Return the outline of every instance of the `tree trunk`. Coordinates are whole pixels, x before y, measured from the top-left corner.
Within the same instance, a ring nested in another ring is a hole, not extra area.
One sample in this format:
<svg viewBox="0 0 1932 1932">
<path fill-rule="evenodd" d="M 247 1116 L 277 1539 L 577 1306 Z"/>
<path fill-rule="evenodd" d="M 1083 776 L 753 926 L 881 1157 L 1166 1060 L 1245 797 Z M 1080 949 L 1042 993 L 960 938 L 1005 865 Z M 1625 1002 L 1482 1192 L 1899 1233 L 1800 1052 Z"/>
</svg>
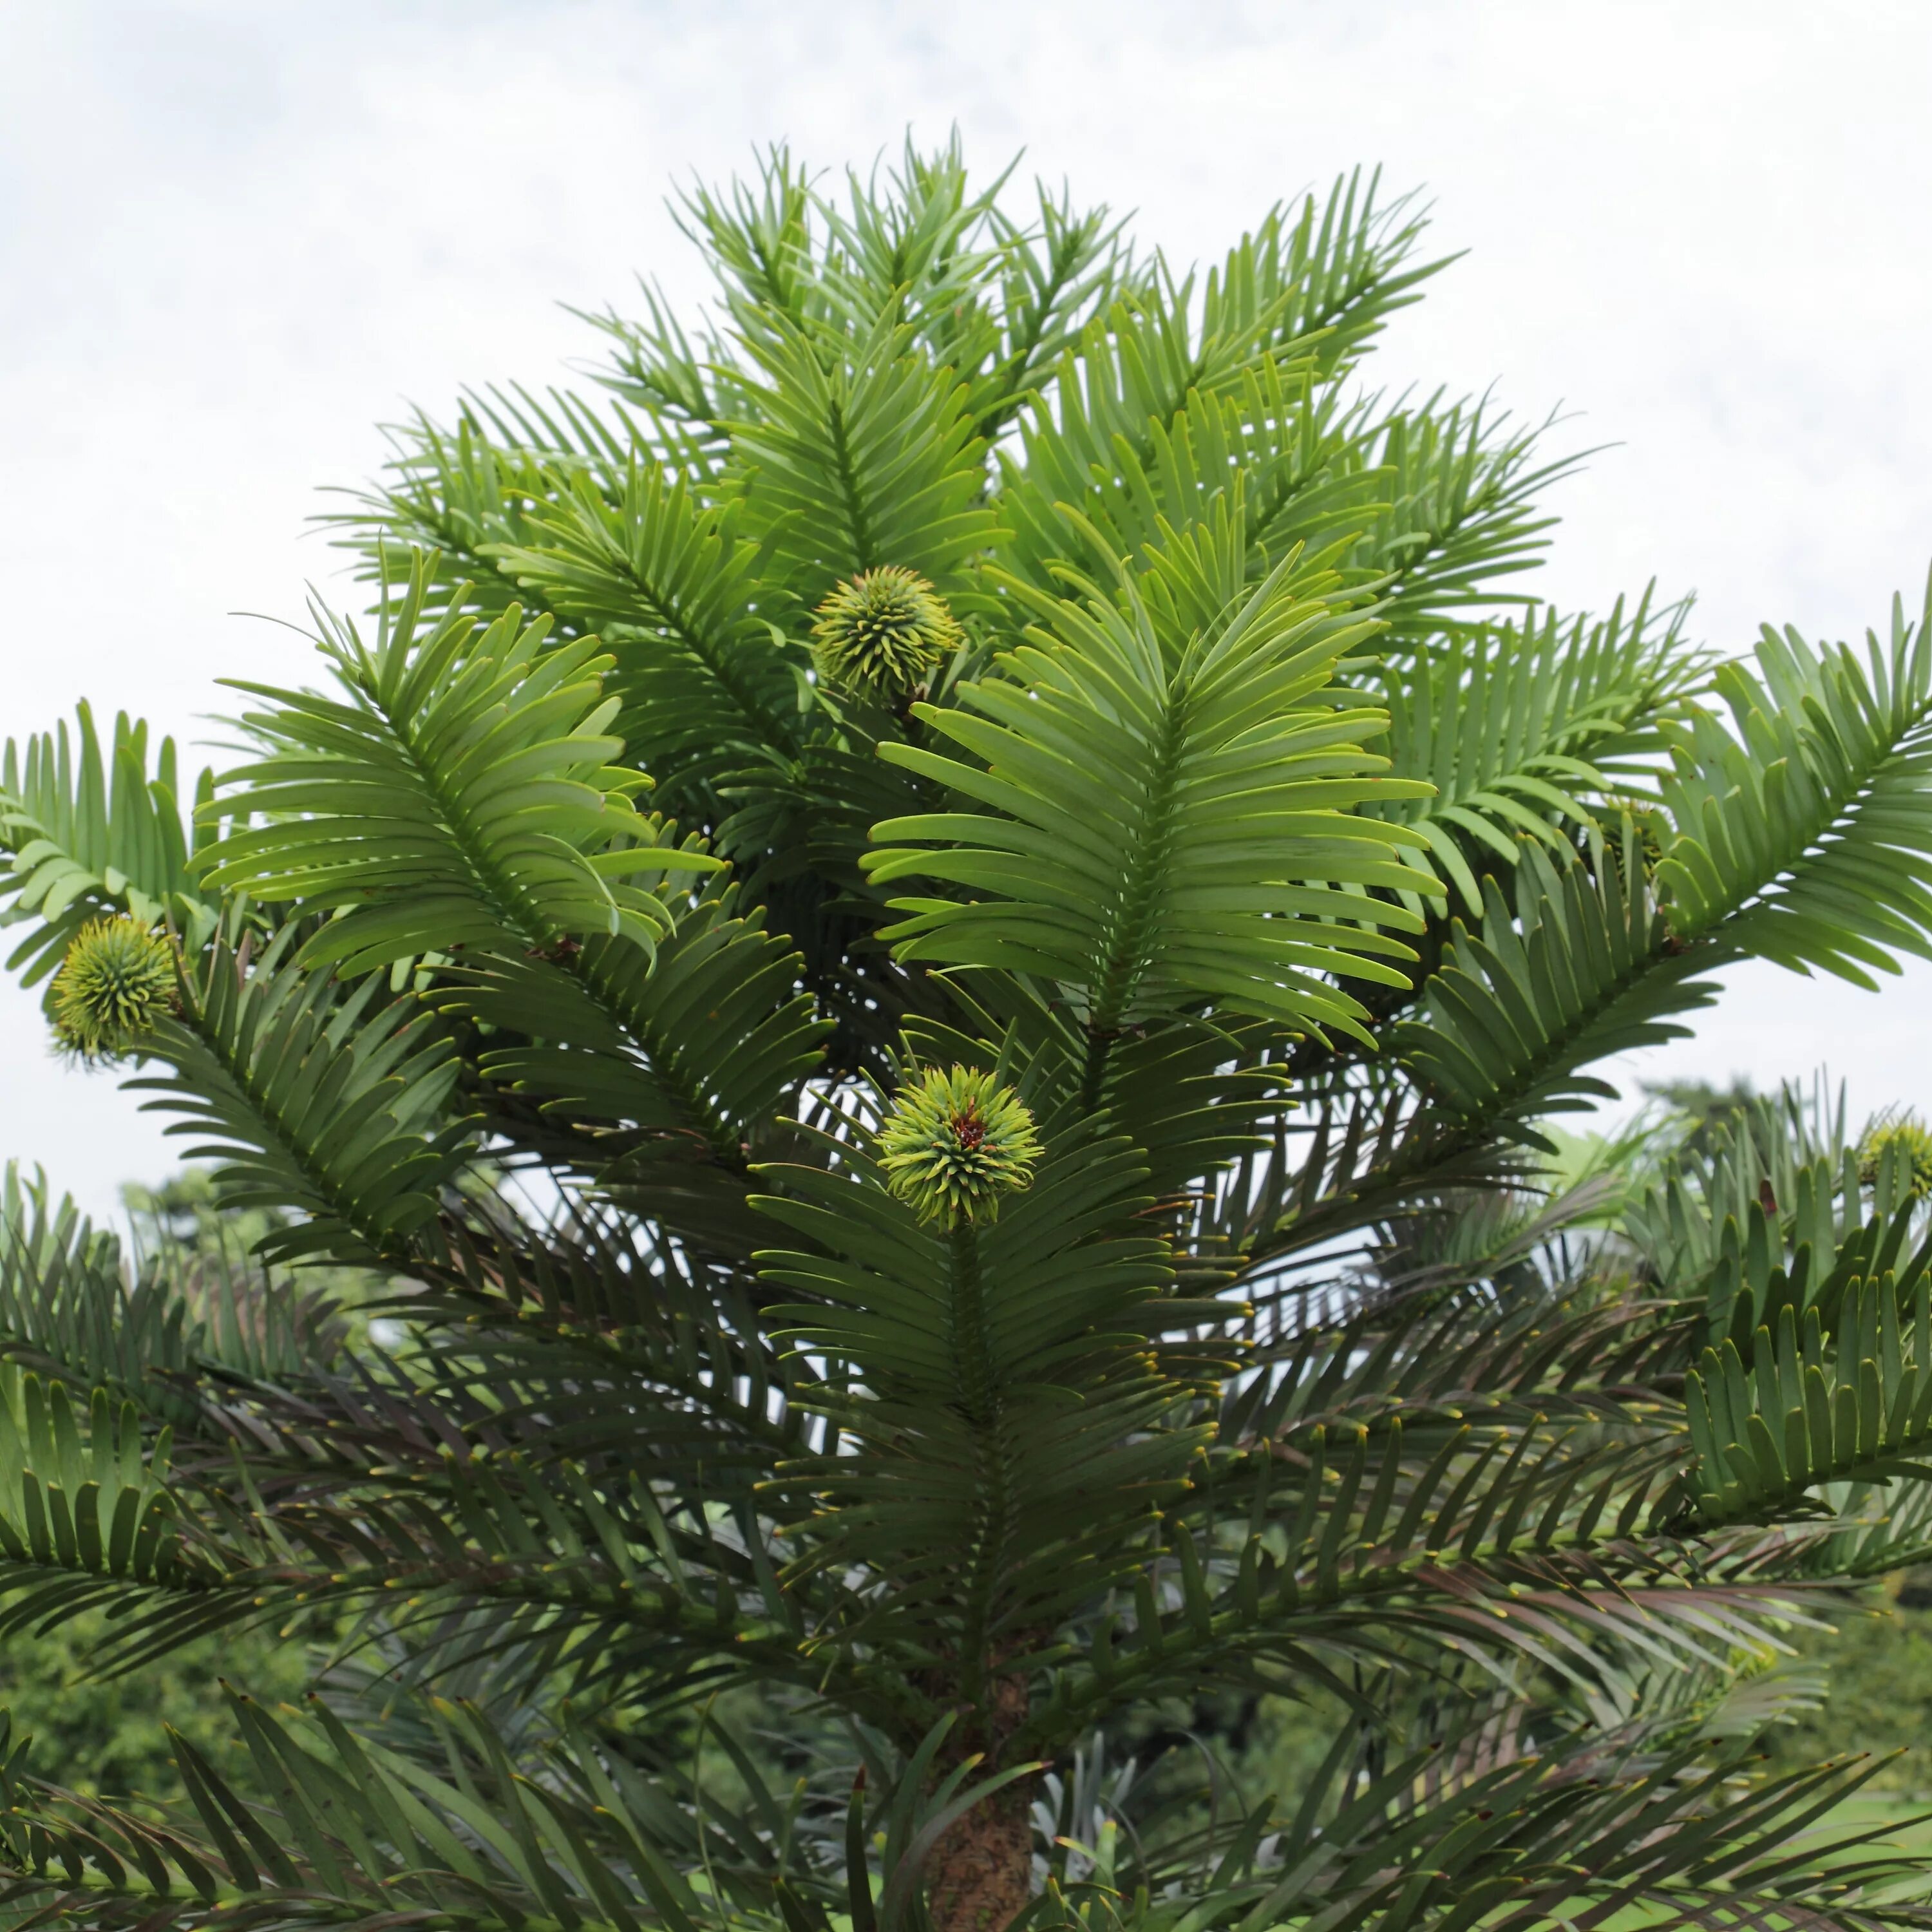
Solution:
<svg viewBox="0 0 1932 1932">
<path fill-rule="evenodd" d="M 1032 1879 L 1031 1778 L 1019 1780 L 994 1793 L 954 1823 L 937 1844 L 929 1867 L 928 1906 L 935 1932 L 1004 1932 L 1004 1929 L 1030 1901 Z"/>
<path fill-rule="evenodd" d="M 1030 1775 L 1017 1779 L 982 1801 L 951 1826 L 935 1846 L 928 1867 L 927 1899 L 934 1932 L 1001 1932 L 1029 1903 L 1033 1889 L 1031 1798 L 1035 1780 Z M 980 1754 L 981 1760 L 968 1774 L 969 1782 L 997 1771 L 1004 1747 L 1028 1717 L 1030 1699 L 1024 1678 L 995 1674 L 985 1705 L 965 1710 L 941 1760 L 954 1766 L 970 1754 Z"/>
</svg>

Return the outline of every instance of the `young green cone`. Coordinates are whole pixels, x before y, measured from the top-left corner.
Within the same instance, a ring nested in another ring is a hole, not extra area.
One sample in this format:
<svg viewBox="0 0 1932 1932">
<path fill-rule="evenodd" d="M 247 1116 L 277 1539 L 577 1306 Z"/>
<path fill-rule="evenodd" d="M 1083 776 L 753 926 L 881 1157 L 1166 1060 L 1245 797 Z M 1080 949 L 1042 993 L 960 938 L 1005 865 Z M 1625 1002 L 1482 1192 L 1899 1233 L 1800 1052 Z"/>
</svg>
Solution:
<svg viewBox="0 0 1932 1932">
<path fill-rule="evenodd" d="M 1861 1181 L 1868 1186 L 1877 1182 L 1885 1159 L 1888 1154 L 1903 1162 L 1906 1194 L 1914 1199 L 1922 1199 L 1932 1192 L 1932 1131 L 1910 1114 L 1888 1120 L 1874 1121 L 1859 1142 L 1856 1150 Z"/>
<path fill-rule="evenodd" d="M 928 1221 L 942 1220 L 950 1226 L 993 1220 L 1004 1195 L 1028 1187 L 1042 1149 L 1030 1112 L 1007 1088 L 988 1075 L 956 1065 L 950 1071 L 932 1070 L 902 1090 L 880 1134 L 882 1162 L 891 1191 Z"/>
<path fill-rule="evenodd" d="M 173 947 L 166 937 L 128 916 L 105 917 L 84 926 L 70 943 L 52 989 L 52 1022 L 62 1047 L 89 1061 L 114 1057 L 148 1034 L 174 1004 L 177 979 Z"/>
<path fill-rule="evenodd" d="M 813 631 L 814 659 L 821 676 L 831 682 L 890 698 L 903 695 L 957 648 L 964 634 L 928 580 L 904 568 L 886 565 L 866 572 L 838 585 L 818 607 Z"/>
</svg>

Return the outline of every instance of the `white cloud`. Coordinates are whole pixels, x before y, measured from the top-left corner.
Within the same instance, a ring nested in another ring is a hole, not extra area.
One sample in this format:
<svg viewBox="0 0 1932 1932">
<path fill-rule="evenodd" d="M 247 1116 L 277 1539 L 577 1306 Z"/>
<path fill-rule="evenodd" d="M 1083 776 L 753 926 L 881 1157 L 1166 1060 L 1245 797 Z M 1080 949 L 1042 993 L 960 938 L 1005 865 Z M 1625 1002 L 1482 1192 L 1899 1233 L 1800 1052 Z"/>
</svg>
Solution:
<svg viewBox="0 0 1932 1932">
<path fill-rule="evenodd" d="M 332 556 L 304 527 L 320 482 L 354 483 L 380 456 L 372 423 L 411 398 L 439 408 L 464 381 L 552 379 L 595 346 L 556 304 L 623 302 L 637 269 L 694 296 L 692 267 L 661 206 L 674 177 L 724 175 L 772 138 L 831 166 L 959 122 L 982 166 L 1027 145 L 1031 166 L 1126 208 L 1178 257 L 1211 254 L 1272 200 L 1364 160 L 1433 195 L 1443 247 L 1471 250 L 1390 343 L 1391 374 L 1498 392 L 1530 414 L 1567 402 L 1580 441 L 1618 442 L 1559 496 L 1567 520 L 1547 590 L 1592 604 L 1650 577 L 1699 592 L 1705 634 L 1735 648 L 1766 618 L 1838 635 L 1880 620 L 1894 586 L 1916 594 L 1932 548 L 1932 369 L 1922 353 L 1932 302 L 1925 239 L 1932 159 L 1921 128 L 1932 16 L 1916 6 L 1485 0 L 1408 4 L 340 4 L 327 9 L 70 0 L 0 14 L 0 550 L 10 592 L 1 731 L 42 728 L 84 694 L 182 731 L 220 704 L 218 676 L 305 676 L 298 640 L 224 614 L 241 608 L 292 616 Z M 1924 971 L 1876 998 L 1749 968 L 1670 1066 L 1773 1078 L 1827 1060 L 1852 1077 L 1855 1105 L 1922 1098 L 1932 1059 Z M 0 1155 L 41 1159 L 92 1206 L 171 1158 L 112 1082 L 63 1072 L 45 1054 L 33 1001 L 10 987 L 0 1004 Z"/>
</svg>

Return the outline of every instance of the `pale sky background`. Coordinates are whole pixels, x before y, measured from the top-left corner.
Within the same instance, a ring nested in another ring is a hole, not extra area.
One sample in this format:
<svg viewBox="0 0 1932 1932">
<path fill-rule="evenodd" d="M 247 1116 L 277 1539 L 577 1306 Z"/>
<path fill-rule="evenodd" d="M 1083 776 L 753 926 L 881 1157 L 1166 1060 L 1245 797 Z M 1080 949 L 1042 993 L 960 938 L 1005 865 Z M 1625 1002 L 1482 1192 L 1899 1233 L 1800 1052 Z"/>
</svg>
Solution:
<svg viewBox="0 0 1932 1932">
<path fill-rule="evenodd" d="M 234 610 L 294 615 L 335 560 L 304 527 L 322 484 L 355 484 L 380 460 L 376 423 L 413 401 L 441 412 L 463 382 L 556 380 L 596 341 L 558 305 L 622 303 L 640 270 L 688 300 L 699 286 L 662 203 L 676 178 L 725 176 L 775 138 L 827 169 L 958 125 L 987 171 L 1024 146 L 1029 167 L 1125 210 L 1176 259 L 1213 256 L 1275 200 L 1364 161 L 1433 198 L 1438 248 L 1470 250 L 1390 340 L 1389 376 L 1497 393 L 1525 415 L 1566 405 L 1579 443 L 1617 442 L 1557 496 L 1565 522 L 1542 587 L 1565 605 L 1598 607 L 1654 574 L 1667 592 L 1696 591 L 1701 634 L 1736 650 L 1766 619 L 1837 637 L 1882 622 L 1895 587 L 1916 605 L 1932 552 L 1931 7 L 1869 0 L 1331 0 L 1329 4 L 1063 0 L 674 4 L 614 0 L 8 0 L 0 15 L 0 556 L 9 592 L 0 736 L 45 728 L 83 696 L 192 737 L 223 674 L 305 678 L 302 641 Z M 1843 1075 L 1855 1108 L 1932 1104 L 1932 969 L 1912 968 L 1879 995 L 1749 968 L 1691 1040 L 1646 1060 L 1642 1075 Z M 34 999 L 0 988 L 0 1156 L 38 1160 L 94 1210 L 172 1164 L 158 1126 L 106 1078 L 65 1072 L 50 1058 Z"/>
</svg>

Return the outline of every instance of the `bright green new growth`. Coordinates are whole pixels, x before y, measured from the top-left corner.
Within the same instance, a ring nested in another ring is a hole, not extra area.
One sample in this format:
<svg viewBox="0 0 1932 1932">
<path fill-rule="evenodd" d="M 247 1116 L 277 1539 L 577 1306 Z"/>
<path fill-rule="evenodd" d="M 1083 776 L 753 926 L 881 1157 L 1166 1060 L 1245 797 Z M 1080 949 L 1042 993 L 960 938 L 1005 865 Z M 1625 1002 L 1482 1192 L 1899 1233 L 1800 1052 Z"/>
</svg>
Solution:
<svg viewBox="0 0 1932 1932">
<path fill-rule="evenodd" d="M 958 648 L 964 633 L 928 580 L 906 568 L 887 564 L 864 572 L 838 585 L 818 607 L 812 629 L 814 661 L 821 675 L 836 686 L 861 688 L 884 697 L 898 696 L 908 692 Z"/>
<path fill-rule="evenodd" d="M 879 1133 L 880 1162 L 892 1194 L 912 1207 L 922 1221 L 942 1221 L 950 1227 L 994 1219 L 1004 1196 L 1027 1187 L 1042 1150 L 1031 1114 L 1011 1090 L 990 1075 L 956 1065 L 949 1070 L 934 1069 L 901 1090 Z"/>
<path fill-rule="evenodd" d="M 1915 1200 L 1932 1194 L 1932 1132 L 1916 1114 L 1908 1113 L 1875 1120 L 1859 1140 L 1856 1150 L 1861 1180 L 1868 1186 L 1877 1184 L 1887 1161 L 1897 1163 L 1900 1183 Z"/>
<path fill-rule="evenodd" d="M 170 940 L 132 917 L 113 916 L 84 925 L 70 944 L 52 988 L 52 1024 L 60 1046 L 87 1061 L 105 1060 L 120 1055 L 146 1037 L 174 1005 L 176 986 L 176 955 Z"/>
<path fill-rule="evenodd" d="M 183 1748 L 166 1820 L 66 1795 L 0 1723 L 0 1916 L 78 1931 L 1057 1932 L 1475 1932 L 1737 1924 L 1932 1932 L 1932 1885 L 1827 1825 L 1869 1762 L 1768 1770 L 1757 1741 L 1809 1694 L 1780 1670 L 1790 1631 L 1887 1572 L 1932 1561 L 1932 1210 L 1916 1139 L 1794 1098 L 1730 1100 L 1636 1147 L 1560 1142 L 1556 1123 L 1610 1092 L 1603 1064 L 1677 1038 L 1741 958 L 1864 983 L 1932 949 L 1932 610 L 1892 609 L 1861 642 L 1694 640 L 1688 608 L 1642 592 L 1593 616 L 1530 598 L 1564 459 L 1489 408 L 1381 381 L 1376 340 L 1435 273 L 1418 211 L 1361 176 L 1270 213 L 1200 274 L 1137 252 L 1106 210 L 971 181 L 956 146 L 833 190 L 784 157 L 682 211 L 718 278 L 711 310 L 602 318 L 611 356 L 596 391 L 494 390 L 397 428 L 393 465 L 334 526 L 363 574 L 353 620 L 318 606 L 310 670 L 236 686 L 238 761 L 191 784 L 137 722 L 50 730 L 0 757 L 0 886 L 16 968 L 184 1139 L 224 1234 L 128 1253 L 37 1189 L 0 1180 L 0 1643 L 86 1611 L 104 1668 L 311 1641 L 331 1662 L 316 1702 L 224 1706 L 229 1748 Z"/>
</svg>

